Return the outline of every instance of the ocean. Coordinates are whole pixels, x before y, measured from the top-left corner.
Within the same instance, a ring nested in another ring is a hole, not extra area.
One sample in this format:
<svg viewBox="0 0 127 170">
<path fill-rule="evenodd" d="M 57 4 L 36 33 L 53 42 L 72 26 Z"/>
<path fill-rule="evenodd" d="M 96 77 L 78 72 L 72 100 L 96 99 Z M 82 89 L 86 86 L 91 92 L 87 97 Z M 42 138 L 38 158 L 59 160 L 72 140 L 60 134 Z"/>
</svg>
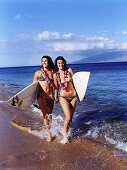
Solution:
<svg viewBox="0 0 127 170">
<path fill-rule="evenodd" d="M 111 147 L 114 151 L 115 155 L 127 156 L 127 62 L 118 62 L 114 63 L 113 62 L 109 63 L 96 63 L 74 64 L 69 64 L 68 67 L 70 67 L 76 72 L 83 71 L 87 71 L 91 72 L 87 90 L 86 93 L 85 100 L 80 103 L 77 103 L 72 125 L 69 131 L 69 134 L 73 140 L 73 138 L 79 141 L 82 141 L 86 139 L 91 140 L 94 142 L 97 142 L 105 147 L 107 146 Z M 32 83 L 35 71 L 39 70 L 41 66 L 28 66 L 24 67 L 12 67 L 0 68 L 0 106 L 3 111 L 10 114 L 14 117 L 11 121 L 21 127 L 29 128 L 32 134 L 41 138 L 46 138 L 46 133 L 44 125 L 42 122 L 43 118 L 40 110 L 32 106 L 27 109 L 22 109 L 13 107 L 6 104 L 5 101 L 6 101 L 15 94 L 27 86 Z M 57 137 L 61 137 L 63 134 L 63 129 L 64 115 L 59 103 L 55 103 L 53 111 L 52 134 Z"/>
</svg>

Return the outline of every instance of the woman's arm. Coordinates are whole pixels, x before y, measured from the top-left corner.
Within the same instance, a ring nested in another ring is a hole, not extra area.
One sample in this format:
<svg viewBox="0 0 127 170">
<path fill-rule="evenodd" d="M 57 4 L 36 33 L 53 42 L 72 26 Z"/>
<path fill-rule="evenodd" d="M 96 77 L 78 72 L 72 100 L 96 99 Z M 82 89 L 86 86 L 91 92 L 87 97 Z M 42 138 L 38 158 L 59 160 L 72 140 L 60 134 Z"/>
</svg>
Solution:
<svg viewBox="0 0 127 170">
<path fill-rule="evenodd" d="M 73 72 L 72 68 L 69 68 L 68 70 L 72 77 L 74 74 L 74 70 Z"/>
<path fill-rule="evenodd" d="M 55 74 L 53 76 L 54 80 L 55 90 L 55 101 L 58 102 L 58 94 L 59 88 L 57 78 Z"/>
<path fill-rule="evenodd" d="M 38 80 L 38 72 L 35 72 L 34 76 L 33 83 Z"/>
</svg>

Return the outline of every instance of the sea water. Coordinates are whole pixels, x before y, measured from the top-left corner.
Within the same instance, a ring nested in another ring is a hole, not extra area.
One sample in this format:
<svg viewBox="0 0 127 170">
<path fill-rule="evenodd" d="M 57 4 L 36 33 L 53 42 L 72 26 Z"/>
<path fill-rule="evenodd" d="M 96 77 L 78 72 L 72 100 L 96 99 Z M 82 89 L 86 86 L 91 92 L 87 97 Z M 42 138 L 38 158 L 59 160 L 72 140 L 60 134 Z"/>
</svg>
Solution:
<svg viewBox="0 0 127 170">
<path fill-rule="evenodd" d="M 99 142 L 105 145 L 109 145 L 113 147 L 118 149 L 119 152 L 125 155 L 127 154 L 127 62 L 115 63 L 91 63 L 79 64 L 67 65 L 70 67 L 76 72 L 83 71 L 87 71 L 91 72 L 87 90 L 85 100 L 80 103 L 77 103 L 75 112 L 73 118 L 73 123 L 70 129 L 69 134 L 72 138 L 76 138 L 78 140 L 91 139 Z M 25 87 L 32 83 L 35 71 L 39 70 L 41 66 L 31 66 L 27 67 L 16 67 L 0 68 L 0 104 L 1 108 L 3 108 L 5 112 L 11 112 L 20 113 L 20 126 L 25 122 L 31 123 L 29 126 L 32 126 L 32 121 L 34 124 L 33 129 L 40 129 L 39 133 L 36 134 L 33 130 L 33 134 L 40 136 L 42 138 L 46 138 L 46 132 L 44 127 L 39 120 L 43 118 L 40 110 L 32 106 L 31 109 L 25 110 L 19 109 L 12 107 L 8 109 L 7 105 L 1 103 L 7 100 Z M 63 136 L 63 129 L 64 115 L 59 103 L 55 103 L 53 111 L 52 134 L 56 136 Z M 37 114 L 40 119 L 36 120 Z M 18 118 L 16 122 L 18 123 Z M 33 119 L 30 118 L 33 116 Z M 24 125 L 27 126 L 27 123 Z"/>
</svg>

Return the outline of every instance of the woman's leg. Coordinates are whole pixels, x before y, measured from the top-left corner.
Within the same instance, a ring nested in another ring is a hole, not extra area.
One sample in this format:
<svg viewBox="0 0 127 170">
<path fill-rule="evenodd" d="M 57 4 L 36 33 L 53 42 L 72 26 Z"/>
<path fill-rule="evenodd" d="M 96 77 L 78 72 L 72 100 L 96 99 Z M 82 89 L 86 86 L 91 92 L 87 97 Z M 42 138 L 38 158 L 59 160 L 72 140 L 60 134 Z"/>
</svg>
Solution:
<svg viewBox="0 0 127 170">
<path fill-rule="evenodd" d="M 51 142 L 52 138 L 51 131 L 50 133 L 52 119 L 52 115 L 50 114 L 46 114 L 44 117 L 44 123 L 46 127 L 47 133 L 48 131 L 48 136 L 47 141 L 50 142 Z"/>
<path fill-rule="evenodd" d="M 52 113 L 54 102 L 55 101 L 51 99 L 47 100 L 46 99 L 46 98 L 42 96 L 38 96 L 38 103 L 40 107 L 43 114 L 44 122 L 44 123 L 46 127 L 47 133 L 48 131 L 48 136 L 47 141 L 51 142 L 50 141 L 52 140 L 51 131 L 50 133 L 52 118 Z"/>
<path fill-rule="evenodd" d="M 47 104 L 47 108 L 49 108 L 49 112 L 45 115 L 47 116 L 46 119 L 44 119 L 45 124 L 47 124 L 47 128 L 46 126 L 48 133 L 48 137 L 47 141 L 50 142 L 52 141 L 52 136 L 50 131 L 51 127 L 52 119 L 52 114 L 54 103 L 54 99 L 48 98 L 50 99 L 46 100 Z"/>
<path fill-rule="evenodd" d="M 71 115 L 70 125 L 71 127 L 72 119 L 73 115 L 75 110 L 76 104 L 78 100 L 76 96 L 70 103 L 70 107 Z"/>
<path fill-rule="evenodd" d="M 65 140 L 65 144 L 67 141 L 67 136 L 68 130 L 71 124 L 74 111 L 75 111 L 76 101 L 78 101 L 74 98 L 71 102 L 71 103 L 67 101 L 68 100 L 62 97 L 60 97 L 60 103 L 62 108 L 65 115 L 64 128 L 64 135 L 63 144 Z"/>
</svg>

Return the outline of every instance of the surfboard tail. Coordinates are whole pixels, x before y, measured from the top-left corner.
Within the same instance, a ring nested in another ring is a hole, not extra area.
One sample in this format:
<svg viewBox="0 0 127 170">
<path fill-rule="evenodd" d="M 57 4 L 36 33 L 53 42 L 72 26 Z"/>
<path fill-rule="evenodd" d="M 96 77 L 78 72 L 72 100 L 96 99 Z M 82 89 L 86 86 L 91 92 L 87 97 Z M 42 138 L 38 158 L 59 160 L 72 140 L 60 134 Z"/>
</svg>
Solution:
<svg viewBox="0 0 127 170">
<path fill-rule="evenodd" d="M 74 74 L 72 78 L 73 78 L 74 87 L 75 87 L 80 103 L 83 99 L 84 100 L 87 88 L 90 75 L 90 72 L 78 72 Z"/>
</svg>

